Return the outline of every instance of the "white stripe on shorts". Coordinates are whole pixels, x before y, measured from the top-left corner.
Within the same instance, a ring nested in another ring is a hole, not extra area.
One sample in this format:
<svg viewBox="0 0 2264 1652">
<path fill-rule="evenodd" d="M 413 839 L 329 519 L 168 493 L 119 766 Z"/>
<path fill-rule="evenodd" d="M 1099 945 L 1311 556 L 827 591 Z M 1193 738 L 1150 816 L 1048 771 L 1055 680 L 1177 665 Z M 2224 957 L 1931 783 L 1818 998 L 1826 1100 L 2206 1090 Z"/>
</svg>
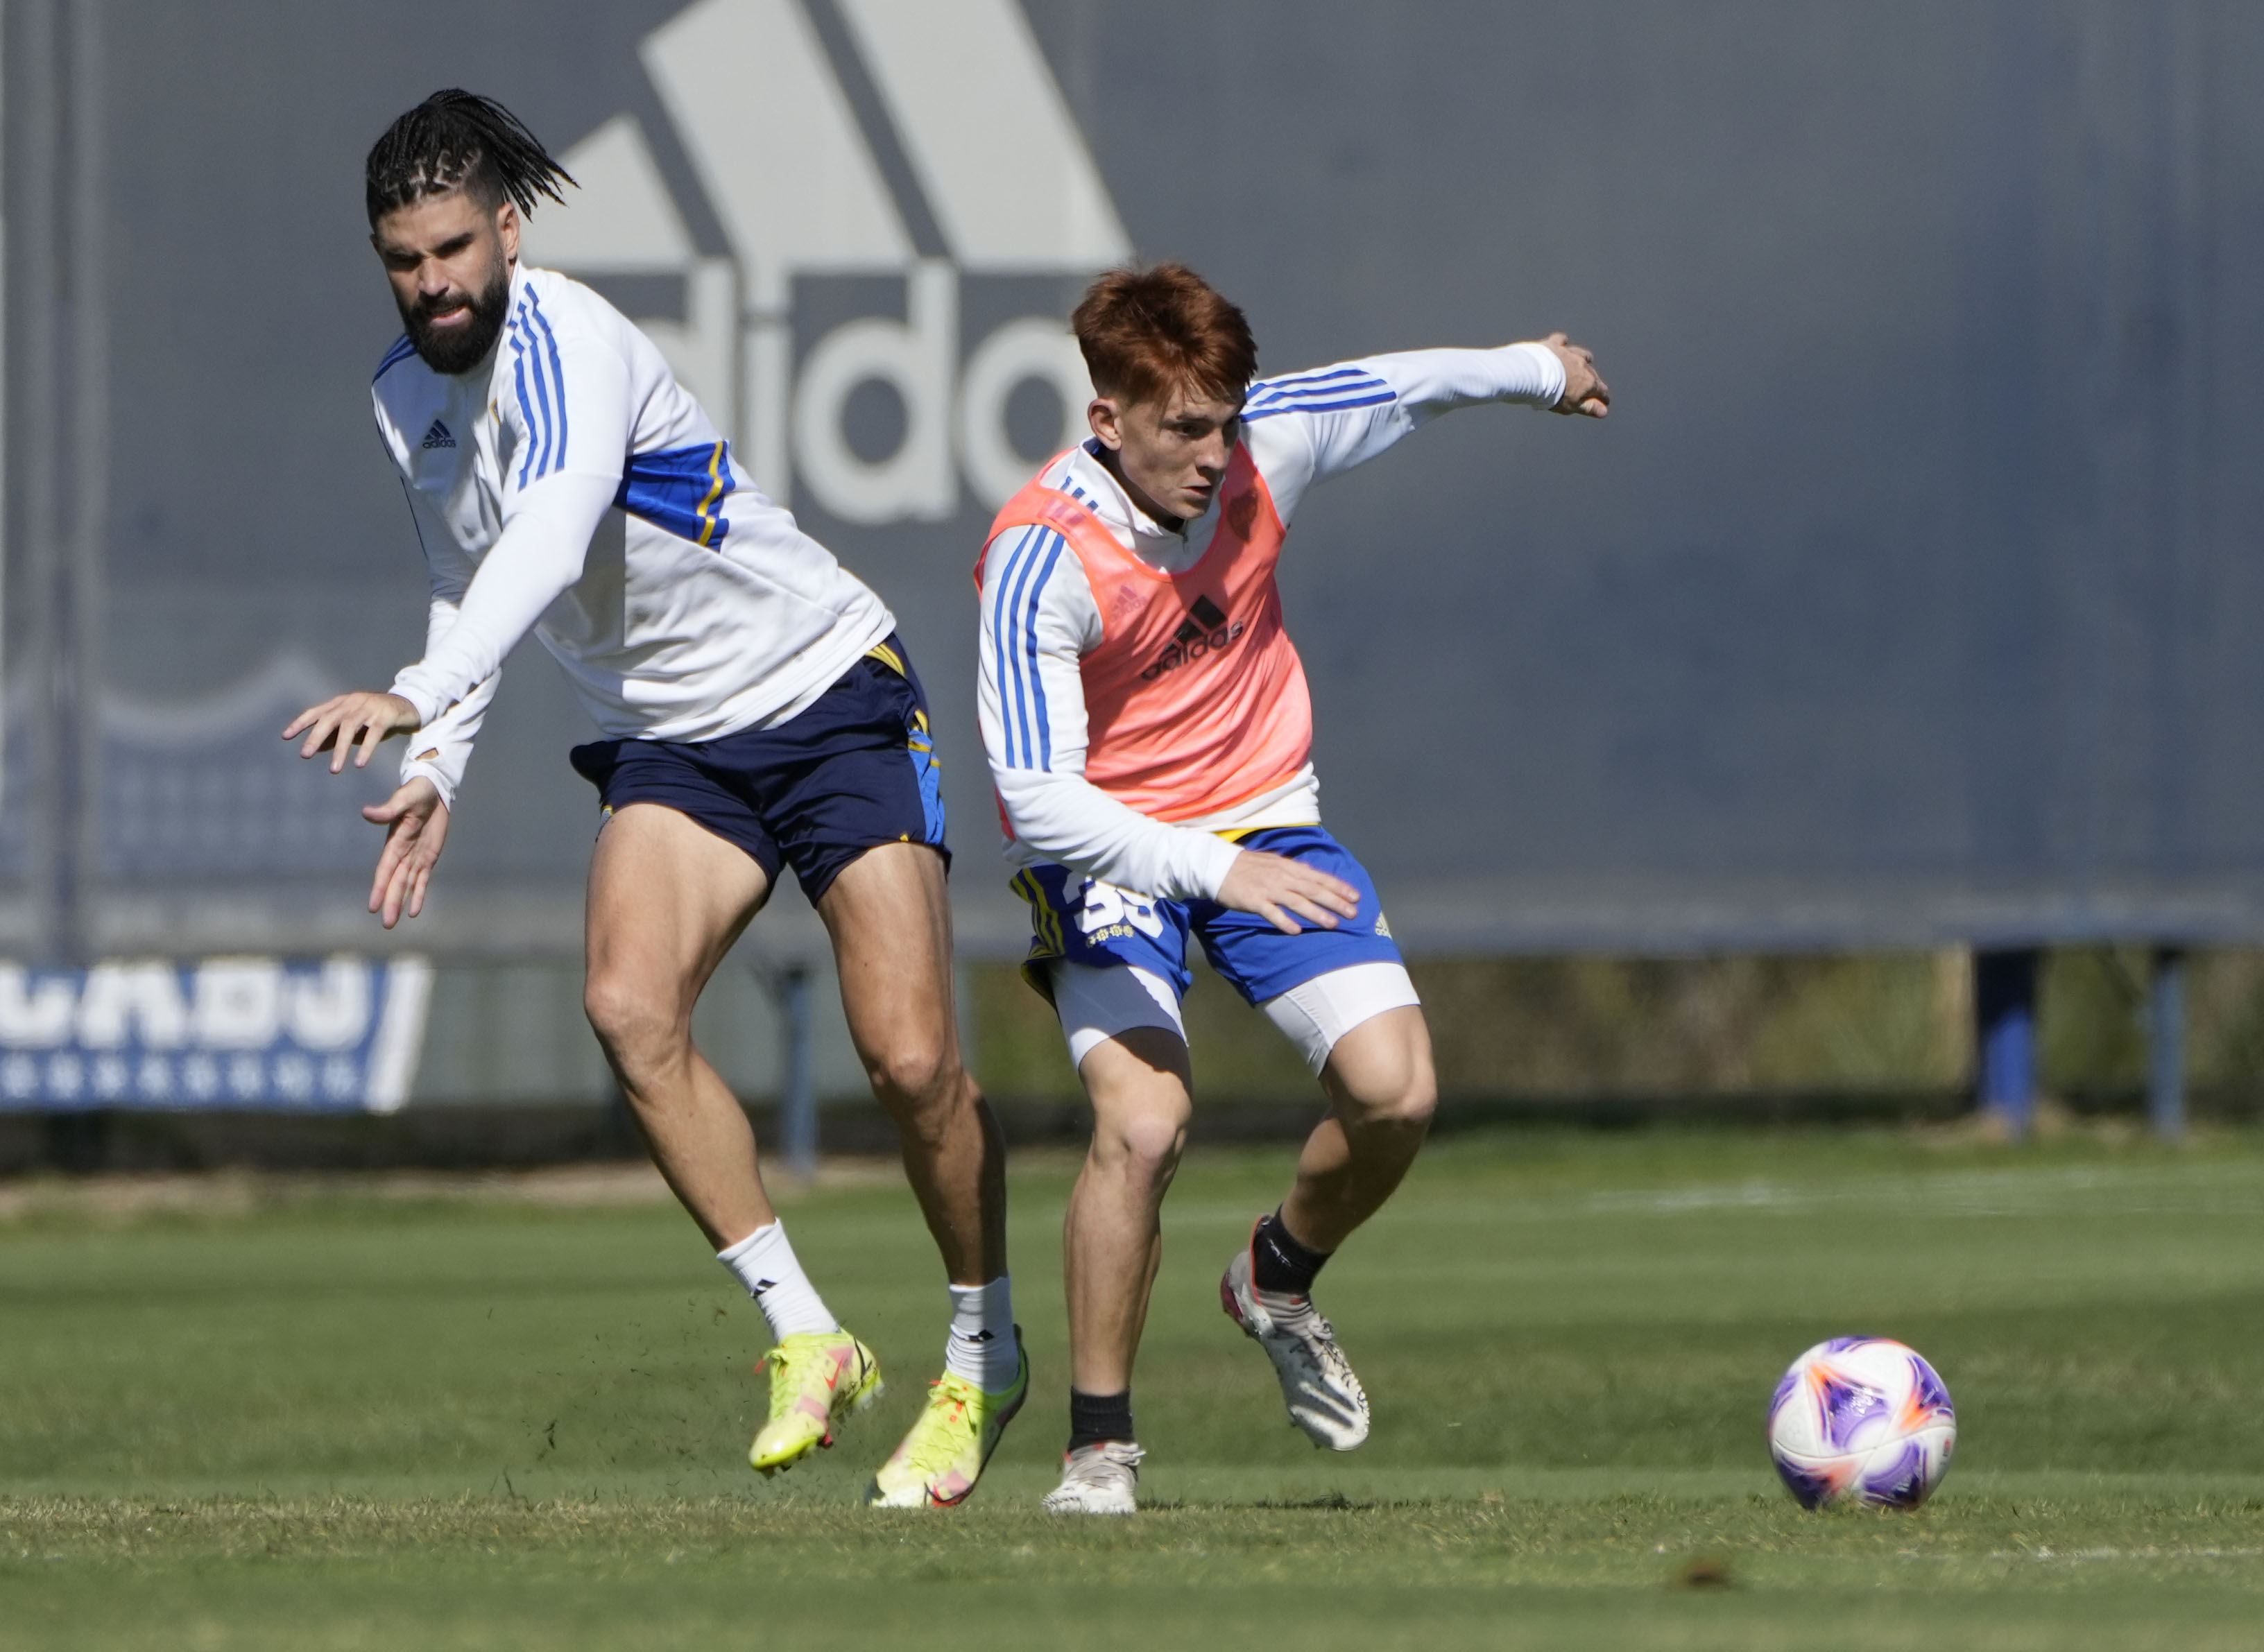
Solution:
<svg viewBox="0 0 2264 1652">
<path fill-rule="evenodd" d="M 1326 1063 L 1336 1042 L 1363 1022 L 1392 1009 L 1420 1005 L 1405 966 L 1397 961 L 1372 961 L 1331 971 L 1290 989 L 1259 1006 L 1304 1054 L 1310 1070 L 1318 1076 Z"/>
<path fill-rule="evenodd" d="M 1097 1046 L 1133 1028 L 1149 1027 L 1170 1032 L 1185 1043 L 1186 1032 L 1178 996 L 1161 976 L 1136 966 L 1096 967 L 1056 960 L 1050 966 L 1053 996 L 1073 1064 L 1079 1065 Z M 1392 1008 L 1419 1006 L 1419 998 L 1403 963 L 1375 961 L 1348 966 L 1315 977 L 1258 1006 L 1303 1052 L 1311 1071 L 1319 1074 L 1337 1041 L 1361 1024 Z"/>
<path fill-rule="evenodd" d="M 1186 1037 L 1177 996 L 1170 983 L 1150 971 L 1134 966 L 1096 967 L 1057 960 L 1050 966 L 1053 996 L 1073 1064 L 1078 1066 L 1094 1047 L 1122 1032 L 1138 1027 L 1151 1027 L 1173 1033 L 1184 1044 Z"/>
</svg>

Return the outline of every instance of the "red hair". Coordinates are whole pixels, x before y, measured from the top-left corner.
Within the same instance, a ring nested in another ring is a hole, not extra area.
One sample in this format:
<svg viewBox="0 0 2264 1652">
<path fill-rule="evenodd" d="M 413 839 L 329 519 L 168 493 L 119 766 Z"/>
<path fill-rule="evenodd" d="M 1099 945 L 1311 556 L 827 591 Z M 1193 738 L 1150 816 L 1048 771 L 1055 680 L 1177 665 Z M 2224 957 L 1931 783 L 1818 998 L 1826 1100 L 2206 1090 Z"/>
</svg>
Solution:
<svg viewBox="0 0 2264 1652">
<path fill-rule="evenodd" d="M 1244 313 L 1184 264 L 1168 261 L 1148 269 L 1112 271 L 1094 282 L 1072 314 L 1071 325 L 1098 393 L 1130 402 L 1157 402 L 1177 391 L 1238 402 L 1256 373 L 1257 350 Z"/>
</svg>

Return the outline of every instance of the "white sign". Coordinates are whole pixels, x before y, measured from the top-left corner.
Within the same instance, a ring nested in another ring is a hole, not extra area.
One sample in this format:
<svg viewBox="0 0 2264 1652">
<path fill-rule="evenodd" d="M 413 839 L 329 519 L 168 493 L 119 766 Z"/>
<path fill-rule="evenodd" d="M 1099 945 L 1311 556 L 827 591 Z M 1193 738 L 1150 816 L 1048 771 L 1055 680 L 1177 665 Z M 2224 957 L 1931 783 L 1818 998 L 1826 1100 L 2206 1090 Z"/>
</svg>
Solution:
<svg viewBox="0 0 2264 1652">
<path fill-rule="evenodd" d="M 0 1110 L 54 1110 L 98 1106 L 396 1111 L 407 1098 L 423 1041 L 432 973 L 423 958 L 403 957 L 382 962 L 345 956 L 291 963 L 265 957 L 221 957 L 185 966 L 163 960 L 109 960 L 88 969 L 35 969 L 0 961 Z"/>
</svg>

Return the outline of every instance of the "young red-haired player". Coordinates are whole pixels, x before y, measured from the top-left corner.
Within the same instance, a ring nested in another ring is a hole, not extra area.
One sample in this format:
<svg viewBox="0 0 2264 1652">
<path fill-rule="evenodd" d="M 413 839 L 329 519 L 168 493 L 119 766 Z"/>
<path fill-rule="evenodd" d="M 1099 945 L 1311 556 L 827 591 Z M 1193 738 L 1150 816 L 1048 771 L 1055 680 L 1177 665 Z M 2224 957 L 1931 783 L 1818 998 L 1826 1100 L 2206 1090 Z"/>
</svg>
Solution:
<svg viewBox="0 0 2264 1652">
<path fill-rule="evenodd" d="M 1438 412 L 1498 401 L 1603 417 L 1609 396 L 1586 351 L 1564 340 L 1380 356 L 1254 383 L 1256 349 L 1243 314 L 1183 265 L 1103 277 L 1072 317 L 1097 394 L 1088 410 L 1092 438 L 1055 459 L 998 516 L 980 564 L 982 726 L 1017 875 L 1036 931 L 1026 973 L 1054 1004 L 1094 1111 L 1094 1134 L 1064 1228 L 1071 1352 L 1071 1431 L 1062 1483 L 1044 1502 L 1056 1512 L 1130 1513 L 1139 1464 L 1128 1386 L 1160 1248 L 1158 1215 L 1191 1117 L 1190 1069 L 1180 1010 L 1192 934 L 1219 973 L 1302 1047 L 1331 1105 L 1303 1150 L 1292 1191 L 1230 1262 L 1220 1286 L 1226 1310 L 1273 1359 L 1292 1421 L 1320 1446 L 1352 1450 L 1368 1434 L 1367 1398 L 1310 1296 L 1323 1263 L 1397 1185 L 1419 1148 L 1435 1101 L 1427 1028 L 1368 873 L 1321 825 L 1306 678 L 1283 627 L 1274 570 L 1289 522 L 1310 486 L 1370 459 Z"/>
</svg>

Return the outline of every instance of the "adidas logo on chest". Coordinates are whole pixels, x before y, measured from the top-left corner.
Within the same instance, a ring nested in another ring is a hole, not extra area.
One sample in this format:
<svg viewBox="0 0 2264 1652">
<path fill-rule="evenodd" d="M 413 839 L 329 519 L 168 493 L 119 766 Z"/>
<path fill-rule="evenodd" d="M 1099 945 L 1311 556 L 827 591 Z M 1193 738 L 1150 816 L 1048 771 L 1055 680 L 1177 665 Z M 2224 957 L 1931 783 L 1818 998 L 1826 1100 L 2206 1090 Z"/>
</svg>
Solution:
<svg viewBox="0 0 2264 1652">
<path fill-rule="evenodd" d="M 422 451 L 457 448 L 458 444 L 455 438 L 443 421 L 436 417 L 424 433 L 419 445 Z"/>
<path fill-rule="evenodd" d="M 1151 665 L 1141 672 L 1142 681 L 1152 682 L 1163 674 L 1226 649 L 1243 637 L 1245 622 L 1230 620 L 1208 596 L 1198 596 L 1170 642 Z"/>
</svg>

